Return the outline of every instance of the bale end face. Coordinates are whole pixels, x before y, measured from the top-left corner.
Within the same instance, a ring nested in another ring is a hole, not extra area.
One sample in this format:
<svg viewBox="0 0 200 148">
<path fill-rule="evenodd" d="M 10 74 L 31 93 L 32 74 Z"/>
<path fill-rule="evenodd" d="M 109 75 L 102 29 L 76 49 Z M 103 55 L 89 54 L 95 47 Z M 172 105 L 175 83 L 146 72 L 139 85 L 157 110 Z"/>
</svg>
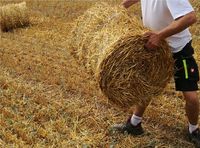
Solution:
<svg viewBox="0 0 200 148">
<path fill-rule="evenodd" d="M 163 41 L 162 45 L 157 49 L 153 50 L 149 50 L 144 47 L 147 40 L 143 37 L 138 35 L 139 36 L 127 36 L 123 38 L 116 43 L 110 48 L 113 48 L 106 58 L 102 61 L 99 67 L 98 75 L 99 85 L 102 91 L 108 98 L 112 102 L 124 108 L 130 107 L 137 104 L 147 105 L 151 100 L 153 98 L 161 94 L 164 89 L 171 78 L 173 74 L 173 63 L 174 63 L 171 52 L 167 44 Z"/>
</svg>

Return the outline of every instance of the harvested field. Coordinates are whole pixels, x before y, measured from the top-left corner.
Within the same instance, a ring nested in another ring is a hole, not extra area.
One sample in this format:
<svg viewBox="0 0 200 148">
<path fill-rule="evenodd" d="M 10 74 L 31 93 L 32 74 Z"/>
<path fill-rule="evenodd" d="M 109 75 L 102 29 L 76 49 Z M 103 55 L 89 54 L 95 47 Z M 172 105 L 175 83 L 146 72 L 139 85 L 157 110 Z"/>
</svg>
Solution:
<svg viewBox="0 0 200 148">
<path fill-rule="evenodd" d="M 144 127 L 146 131 L 145 135 L 138 137 L 134 137 L 112 133 L 108 132 L 112 124 L 124 121 L 131 113 L 131 109 L 128 113 L 108 103 L 106 99 L 99 90 L 94 89 L 95 82 L 88 73 L 86 73 L 84 68 L 80 67 L 67 48 L 67 36 L 71 29 L 72 22 L 89 8 L 95 4 L 95 1 L 68 1 L 54 0 L 50 1 L 30 0 L 26 0 L 27 6 L 33 11 L 33 15 L 30 17 L 31 27 L 15 29 L 11 32 L 0 32 L 1 39 L 0 46 L 0 143 L 0 147 L 70 147 L 74 148 L 83 147 L 87 148 L 94 147 L 114 147 L 118 148 L 133 147 L 184 147 L 191 148 L 194 146 L 188 142 L 185 137 L 187 121 L 185 116 L 183 99 L 181 95 L 173 90 L 174 89 L 173 82 L 170 83 L 167 89 L 161 97 L 153 100 L 144 116 Z M 190 28 L 193 35 L 193 43 L 195 50 L 198 63 L 200 63 L 200 1 L 193 0 L 193 4 L 197 12 L 198 22 Z M 8 3 L 13 3 L 22 2 L 19 0 L 3 0 L 0 4 L 1 6 Z M 139 8 L 135 6 L 129 10 L 140 18 Z M 110 0 L 109 3 L 115 5 L 119 4 L 120 0 Z"/>
</svg>

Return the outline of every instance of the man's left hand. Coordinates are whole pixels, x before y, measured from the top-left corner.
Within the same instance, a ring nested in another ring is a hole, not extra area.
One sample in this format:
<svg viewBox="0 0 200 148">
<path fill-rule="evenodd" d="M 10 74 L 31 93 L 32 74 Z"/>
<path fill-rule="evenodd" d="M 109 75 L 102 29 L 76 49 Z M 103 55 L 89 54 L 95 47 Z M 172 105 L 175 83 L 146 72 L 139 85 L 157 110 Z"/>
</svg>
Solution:
<svg viewBox="0 0 200 148">
<path fill-rule="evenodd" d="M 147 32 L 143 35 L 146 37 L 148 37 L 148 41 L 145 45 L 146 48 L 150 49 L 154 49 L 158 48 L 159 45 L 162 39 L 161 36 L 156 32 L 150 31 L 148 32 Z"/>
</svg>

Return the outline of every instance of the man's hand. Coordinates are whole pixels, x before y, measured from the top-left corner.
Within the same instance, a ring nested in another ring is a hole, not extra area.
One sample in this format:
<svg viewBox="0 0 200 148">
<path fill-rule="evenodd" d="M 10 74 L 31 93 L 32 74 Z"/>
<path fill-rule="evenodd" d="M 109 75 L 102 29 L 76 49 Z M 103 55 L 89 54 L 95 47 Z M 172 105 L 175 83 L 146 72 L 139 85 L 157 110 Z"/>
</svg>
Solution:
<svg viewBox="0 0 200 148">
<path fill-rule="evenodd" d="M 128 8 L 134 4 L 140 1 L 141 0 L 123 0 L 122 5 L 124 8 Z"/>
<path fill-rule="evenodd" d="M 149 49 L 156 49 L 159 45 L 162 39 L 162 37 L 156 32 L 151 31 L 147 32 L 143 35 L 146 37 L 148 37 L 148 41 L 145 45 L 146 48 Z"/>
</svg>

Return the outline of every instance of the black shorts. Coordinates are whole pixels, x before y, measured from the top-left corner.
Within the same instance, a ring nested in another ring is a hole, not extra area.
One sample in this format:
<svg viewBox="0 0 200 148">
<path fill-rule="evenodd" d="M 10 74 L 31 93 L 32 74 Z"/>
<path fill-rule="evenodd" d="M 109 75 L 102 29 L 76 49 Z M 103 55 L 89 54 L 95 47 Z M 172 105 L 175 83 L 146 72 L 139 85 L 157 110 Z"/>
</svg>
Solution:
<svg viewBox="0 0 200 148">
<path fill-rule="evenodd" d="M 193 56 L 194 52 L 194 50 L 191 44 L 191 40 L 180 52 L 172 54 L 175 60 L 175 72 L 174 76 L 175 82 L 175 86 L 177 91 L 194 91 L 198 90 L 198 86 L 199 76 L 198 66 Z"/>
</svg>

